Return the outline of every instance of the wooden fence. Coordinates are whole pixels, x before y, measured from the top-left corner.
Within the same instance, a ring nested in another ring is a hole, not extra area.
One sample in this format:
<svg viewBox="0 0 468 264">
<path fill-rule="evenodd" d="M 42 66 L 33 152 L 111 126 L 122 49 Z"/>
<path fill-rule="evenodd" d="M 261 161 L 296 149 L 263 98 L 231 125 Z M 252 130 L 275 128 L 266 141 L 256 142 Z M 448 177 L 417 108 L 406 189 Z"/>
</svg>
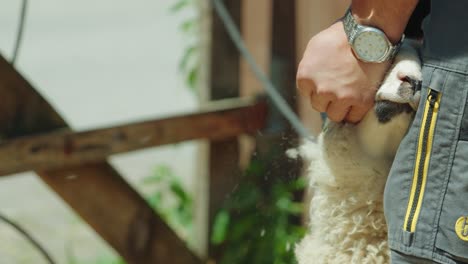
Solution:
<svg viewBox="0 0 468 264">
<path fill-rule="evenodd" d="M 283 150 L 287 149 L 296 137 L 289 126 L 265 100 L 239 99 L 240 96 L 251 96 L 259 93 L 259 86 L 240 62 L 239 54 L 228 37 L 223 25 L 215 13 L 211 13 L 211 43 L 209 91 L 211 102 L 199 112 L 82 132 L 73 132 L 63 119 L 5 59 L 0 56 L 0 176 L 32 170 L 47 184 L 109 244 L 129 263 L 163 263 L 180 264 L 203 263 L 210 259 L 216 261 L 218 255 L 215 248 L 210 246 L 207 259 L 202 259 L 187 248 L 185 244 L 149 206 L 144 200 L 106 161 L 109 155 L 150 147 L 197 139 L 209 139 L 209 207 L 208 218 L 210 226 L 225 197 L 239 177 L 239 134 L 250 134 L 260 154 L 273 145 L 280 145 Z M 273 74 L 275 84 L 291 105 L 295 107 L 296 31 L 296 1 L 268 0 L 256 1 L 224 0 L 225 4 L 237 24 L 242 27 L 249 47 L 254 48 L 254 54 L 266 71 Z M 281 177 L 298 169 L 277 159 L 272 177 Z M 259 12 L 251 12 L 255 6 L 262 8 Z M 285 137 L 292 140 L 282 141 Z M 260 19 L 262 24 L 256 24 Z"/>
</svg>

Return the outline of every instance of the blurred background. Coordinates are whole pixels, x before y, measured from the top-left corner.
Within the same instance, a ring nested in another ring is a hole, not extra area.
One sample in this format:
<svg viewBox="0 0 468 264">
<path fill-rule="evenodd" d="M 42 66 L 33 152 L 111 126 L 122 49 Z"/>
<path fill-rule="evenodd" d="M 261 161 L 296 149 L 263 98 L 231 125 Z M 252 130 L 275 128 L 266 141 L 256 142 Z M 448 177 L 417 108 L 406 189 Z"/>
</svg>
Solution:
<svg viewBox="0 0 468 264">
<path fill-rule="evenodd" d="M 213 101 L 229 98 L 251 98 L 264 94 L 263 86 L 252 73 L 227 36 L 223 26 L 208 0 L 74 1 L 43 0 L 28 2 L 20 52 L 14 67 L 49 103 L 74 131 L 86 131 L 149 120 L 158 120 L 212 109 Z M 284 151 L 300 142 L 296 134 L 271 103 L 267 103 L 267 118 L 258 117 L 259 128 L 254 131 L 240 131 L 238 135 L 209 141 L 202 135 L 198 139 L 152 147 L 110 156 L 107 160 L 132 188 L 136 190 L 155 211 L 155 219 L 163 219 L 180 238 L 200 263 L 294 263 L 293 252 L 294 244 L 303 234 L 305 221 L 301 215 L 308 210 L 302 202 L 306 183 L 300 177 L 301 163 L 286 159 Z M 139 258 L 119 247 L 130 241 L 114 241 L 112 236 L 102 234 L 131 232 L 124 228 L 103 231 L 92 219 L 84 219 L 76 205 L 65 202 L 52 184 L 31 172 L 0 177 L 0 213 L 20 225 L 39 242 L 57 263 L 155 263 L 164 259 L 164 254 L 143 253 L 153 257 Z M 297 113 L 312 135 L 320 129 L 320 118 L 304 101 L 295 95 L 295 68 L 309 38 L 342 15 L 347 6 L 346 1 L 293 0 L 289 1 L 271 0 L 225 0 L 225 4 L 241 31 L 244 39 L 260 67 L 269 75 L 278 90 Z M 0 263 L 48 263 L 29 242 L 9 225 L 0 222 Z M 0 55 L 8 61 L 12 58 L 19 24 L 22 1 L 0 0 Z M 106 200 L 110 211 L 118 217 L 120 198 Z M 77 184 L 71 192 L 84 192 Z M 101 194 L 98 188 L 92 194 L 99 198 Z M 185 263 L 175 257 L 174 263 Z M 6 141 L 9 137 L 0 135 Z"/>
</svg>

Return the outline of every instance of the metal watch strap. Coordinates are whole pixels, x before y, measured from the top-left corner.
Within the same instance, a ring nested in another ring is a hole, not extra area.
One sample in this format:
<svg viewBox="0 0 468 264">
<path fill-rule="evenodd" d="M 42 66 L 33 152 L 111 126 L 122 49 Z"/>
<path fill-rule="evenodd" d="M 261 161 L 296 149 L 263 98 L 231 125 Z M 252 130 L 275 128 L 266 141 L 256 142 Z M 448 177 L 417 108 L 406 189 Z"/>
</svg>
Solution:
<svg viewBox="0 0 468 264">
<path fill-rule="evenodd" d="M 352 43 L 356 34 L 357 30 L 356 30 L 358 25 L 355 21 L 352 15 L 351 10 L 350 8 L 349 8 L 346 13 L 342 20 L 343 22 L 344 27 L 348 40 L 348 42 Z"/>
<path fill-rule="evenodd" d="M 345 15 L 342 19 L 343 24 L 348 40 L 349 43 L 352 44 L 356 36 L 359 27 L 365 27 L 363 26 L 358 24 L 355 20 L 352 14 L 351 9 L 349 7 Z M 387 60 L 391 60 L 395 57 L 398 52 L 405 37 L 405 35 L 403 35 L 400 41 L 395 45 L 391 44 L 390 41 L 387 40 L 390 45 L 390 48 L 386 56 Z"/>
<path fill-rule="evenodd" d="M 392 45 L 388 53 L 390 54 L 388 56 L 390 60 L 392 60 L 397 54 L 398 53 L 405 38 L 405 35 L 403 34 L 400 40 L 396 45 Z"/>
</svg>

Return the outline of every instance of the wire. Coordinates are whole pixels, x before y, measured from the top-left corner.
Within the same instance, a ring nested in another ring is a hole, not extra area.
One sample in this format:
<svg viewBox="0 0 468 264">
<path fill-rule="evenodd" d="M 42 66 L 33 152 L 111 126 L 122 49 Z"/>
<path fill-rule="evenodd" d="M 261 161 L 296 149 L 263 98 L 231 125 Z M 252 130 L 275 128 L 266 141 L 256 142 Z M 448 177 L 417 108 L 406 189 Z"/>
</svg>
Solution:
<svg viewBox="0 0 468 264">
<path fill-rule="evenodd" d="M 50 264 L 55 264 L 55 263 L 48 252 L 24 229 L 20 226 L 11 220 L 0 214 L 0 220 L 1 220 L 9 225 L 16 230 L 26 238 L 43 256 L 47 261 Z"/>
<path fill-rule="evenodd" d="M 19 52 L 23 37 L 24 28 L 26 17 L 27 6 L 28 2 L 27 0 L 23 0 L 22 3 L 20 17 L 16 36 L 16 40 L 13 53 L 12 58 L 10 62 L 13 66 L 16 62 L 19 54 Z"/>
<path fill-rule="evenodd" d="M 222 0 L 213 0 L 213 5 L 218 15 L 224 24 L 230 37 L 241 54 L 245 59 L 253 72 L 257 78 L 263 85 L 267 94 L 282 114 L 290 123 L 294 129 L 301 136 L 313 140 L 313 138 L 307 129 L 303 125 L 298 117 L 291 109 L 287 103 L 277 91 L 271 81 L 260 68 L 245 45 L 237 27 L 226 9 Z"/>
<path fill-rule="evenodd" d="M 13 228 L 19 233 L 37 249 L 43 256 L 49 264 L 55 264 L 54 260 L 53 260 L 48 252 L 22 227 L 6 217 L 0 214 L 0 220 L 4 222 Z M 25 24 L 27 7 L 28 2 L 27 0 L 23 0 L 20 13 L 20 18 L 18 26 L 14 48 L 12 57 L 10 62 L 13 66 L 16 63 L 21 45 L 23 37 L 24 28 Z"/>
</svg>

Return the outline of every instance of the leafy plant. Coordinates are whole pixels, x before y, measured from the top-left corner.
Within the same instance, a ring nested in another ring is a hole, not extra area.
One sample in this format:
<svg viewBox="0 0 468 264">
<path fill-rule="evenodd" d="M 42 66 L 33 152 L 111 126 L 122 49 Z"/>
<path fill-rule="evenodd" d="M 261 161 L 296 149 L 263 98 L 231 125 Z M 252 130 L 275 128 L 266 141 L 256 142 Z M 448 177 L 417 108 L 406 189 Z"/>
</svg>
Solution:
<svg viewBox="0 0 468 264">
<path fill-rule="evenodd" d="M 290 264 L 295 262 L 293 250 L 294 244 L 305 234 L 305 229 L 291 220 L 302 213 L 302 204 L 294 201 L 293 193 L 304 189 L 306 183 L 302 178 L 288 182 L 280 180 L 275 180 L 265 185 L 266 164 L 254 159 L 244 175 L 240 184 L 221 210 L 217 214 L 212 230 L 211 242 L 222 248 L 221 264 L 247 263 L 266 264 Z"/>
<path fill-rule="evenodd" d="M 180 29 L 188 39 L 187 44 L 179 64 L 179 68 L 185 76 L 185 80 L 188 86 L 191 90 L 196 91 L 201 66 L 200 59 L 200 40 L 199 36 L 200 32 L 200 14 L 198 6 L 198 0 L 179 0 L 169 9 L 174 13 L 178 13 L 187 10 L 197 10 L 196 15 L 184 20 L 180 25 Z"/>
<path fill-rule="evenodd" d="M 166 165 L 161 165 L 157 167 L 152 175 L 144 179 L 142 183 L 149 194 L 146 198 L 151 207 L 163 218 L 163 220 L 185 240 L 193 244 L 193 199 L 182 184 L 178 177 L 174 173 L 172 169 Z"/>
</svg>

